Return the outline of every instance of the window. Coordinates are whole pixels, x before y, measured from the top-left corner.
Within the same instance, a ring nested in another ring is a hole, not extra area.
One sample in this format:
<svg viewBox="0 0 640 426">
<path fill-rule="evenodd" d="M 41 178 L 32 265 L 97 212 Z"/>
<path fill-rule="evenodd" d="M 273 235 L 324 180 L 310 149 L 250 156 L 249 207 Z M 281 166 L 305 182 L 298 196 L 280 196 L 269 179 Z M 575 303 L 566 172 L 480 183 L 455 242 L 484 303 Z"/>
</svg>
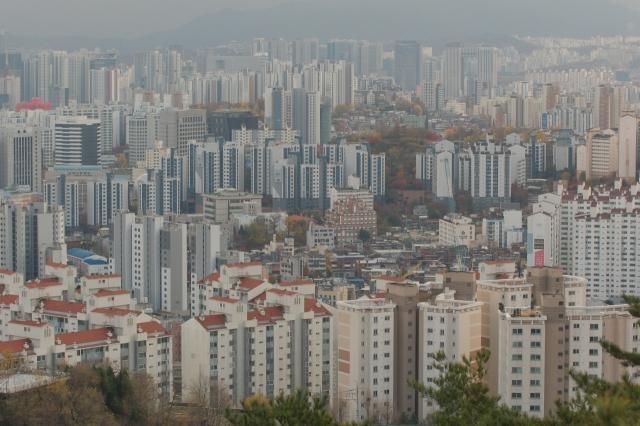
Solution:
<svg viewBox="0 0 640 426">
<path fill-rule="evenodd" d="M 533 399 L 540 399 L 540 395 L 542 394 L 539 393 L 530 393 L 530 398 Z"/>
<path fill-rule="evenodd" d="M 522 335 L 523 333 L 523 329 L 513 329 L 512 332 L 512 334 L 517 335 Z"/>
<path fill-rule="evenodd" d="M 531 348 L 540 348 L 541 346 L 541 342 L 531 342 Z"/>
<path fill-rule="evenodd" d="M 523 346 L 523 342 L 512 342 L 512 347 L 515 348 L 522 348 Z"/>
<path fill-rule="evenodd" d="M 530 386 L 539 386 L 541 385 L 541 381 L 539 380 L 530 380 Z"/>
<path fill-rule="evenodd" d="M 518 374 L 522 373 L 522 367 L 512 367 L 512 374 Z"/>
<path fill-rule="evenodd" d="M 532 354 L 530 359 L 533 361 L 540 361 L 541 359 L 541 355 L 537 354 L 534 354 L 533 356 Z"/>
<path fill-rule="evenodd" d="M 522 386 L 522 380 L 512 380 L 512 386 Z"/>
<path fill-rule="evenodd" d="M 599 353 L 598 349 L 590 349 L 589 351 L 589 355 L 592 356 L 597 356 Z"/>
<path fill-rule="evenodd" d="M 513 354 L 512 357 L 512 361 L 522 361 L 523 357 L 522 359 L 522 354 Z"/>
<path fill-rule="evenodd" d="M 590 324 L 590 330 L 598 330 L 599 328 L 599 324 Z"/>
<path fill-rule="evenodd" d="M 520 399 L 522 398 L 522 394 L 520 393 L 512 393 L 511 396 L 512 399 Z"/>
<path fill-rule="evenodd" d="M 530 411 L 533 412 L 540 412 L 541 410 L 539 405 L 533 405 L 531 406 L 530 407 Z"/>
<path fill-rule="evenodd" d="M 541 372 L 541 368 L 539 367 L 531 367 L 530 369 L 530 373 L 533 374 L 540 374 Z"/>
<path fill-rule="evenodd" d="M 541 333 L 541 329 L 531 329 L 531 334 L 534 335 L 540 335 Z"/>
<path fill-rule="evenodd" d="M 598 368 L 598 362 L 589 362 L 589 368 Z"/>
</svg>

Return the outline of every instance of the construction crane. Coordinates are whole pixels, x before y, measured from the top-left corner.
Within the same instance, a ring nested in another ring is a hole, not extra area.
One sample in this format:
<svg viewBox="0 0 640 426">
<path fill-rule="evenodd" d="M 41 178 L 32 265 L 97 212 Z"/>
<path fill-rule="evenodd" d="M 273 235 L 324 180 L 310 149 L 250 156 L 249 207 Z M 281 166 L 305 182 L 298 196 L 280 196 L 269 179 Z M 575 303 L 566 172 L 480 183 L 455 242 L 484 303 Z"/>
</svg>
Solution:
<svg viewBox="0 0 640 426">
<path fill-rule="evenodd" d="M 405 274 L 403 274 L 401 278 L 404 279 L 409 276 L 419 268 L 422 264 L 422 262 L 420 262 L 408 270 Z"/>
<path fill-rule="evenodd" d="M 444 159 L 449 197 L 449 206 L 450 210 L 449 215 L 452 221 L 460 217 L 460 215 L 456 213 L 455 201 L 453 187 L 453 181 L 450 162 L 449 164 L 449 157 Z M 460 271 L 467 271 L 466 262 L 467 248 L 460 245 L 457 234 L 454 229 L 454 243 L 456 255 L 455 270 Z M 449 265 L 447 269 L 451 269 Z"/>
</svg>

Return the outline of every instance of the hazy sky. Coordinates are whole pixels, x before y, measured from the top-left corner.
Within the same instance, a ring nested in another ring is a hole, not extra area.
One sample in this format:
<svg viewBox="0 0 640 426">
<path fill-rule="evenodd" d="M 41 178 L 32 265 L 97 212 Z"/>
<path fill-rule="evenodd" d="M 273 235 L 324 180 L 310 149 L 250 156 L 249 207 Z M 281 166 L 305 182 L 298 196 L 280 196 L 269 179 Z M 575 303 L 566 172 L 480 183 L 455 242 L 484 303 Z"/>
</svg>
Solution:
<svg viewBox="0 0 640 426">
<path fill-rule="evenodd" d="M 241 10 L 249 8 L 263 8 L 287 1 L 288 0 L 107 0 L 3 0 L 0 10 L 0 24 L 10 33 L 25 35 L 48 36 L 57 35 L 83 35 L 100 38 L 109 37 L 134 38 L 162 30 L 180 27 L 201 15 L 224 8 L 231 8 Z M 640 10 L 640 0 L 612 0 L 613 2 Z M 376 0 L 380 1 L 395 1 L 401 7 L 402 0 Z M 478 5 L 477 0 L 468 0 L 470 5 Z M 532 5 L 528 1 L 523 3 L 523 9 L 525 4 Z M 310 1 L 327 1 L 325 0 L 306 0 Z"/>
<path fill-rule="evenodd" d="M 113 37 L 132 38 L 149 34 L 157 31 L 179 27 L 204 14 L 224 8 L 231 8 L 241 10 L 248 8 L 263 8 L 286 1 L 284 0 L 107 0 L 3 0 L 0 9 L 0 25 L 5 27 L 6 31 L 13 34 L 42 36 L 59 35 L 84 35 L 94 37 Z"/>
</svg>

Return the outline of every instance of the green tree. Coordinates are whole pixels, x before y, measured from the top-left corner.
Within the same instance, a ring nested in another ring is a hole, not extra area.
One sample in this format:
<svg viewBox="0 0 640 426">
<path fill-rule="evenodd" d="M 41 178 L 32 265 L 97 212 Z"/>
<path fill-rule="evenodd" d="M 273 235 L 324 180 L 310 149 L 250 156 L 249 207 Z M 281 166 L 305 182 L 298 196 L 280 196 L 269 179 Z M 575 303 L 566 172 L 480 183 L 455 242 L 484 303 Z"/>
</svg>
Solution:
<svg viewBox="0 0 640 426">
<path fill-rule="evenodd" d="M 527 416 L 520 411 L 512 410 L 505 406 L 499 404 L 500 396 L 489 396 L 489 387 L 482 381 L 487 372 L 485 366 L 489 359 L 491 352 L 481 349 L 473 360 L 463 356 L 462 362 L 451 362 L 447 360 L 443 351 L 430 355 L 434 360 L 433 365 L 434 369 L 438 369 L 443 373 L 433 380 L 433 387 L 412 379 L 408 380 L 409 385 L 430 401 L 437 409 L 430 417 L 431 423 L 436 426 L 473 425 L 534 425 L 539 424 L 538 420 Z"/>
<path fill-rule="evenodd" d="M 257 222 L 254 222 L 243 228 L 243 233 L 245 234 L 244 241 L 246 246 L 248 250 L 259 249 L 269 242 L 268 234 L 266 226 Z"/>
<path fill-rule="evenodd" d="M 361 229 L 358 234 L 358 238 L 364 242 L 369 242 L 371 238 L 371 232 L 364 229 Z"/>
<path fill-rule="evenodd" d="M 338 422 L 333 419 L 327 409 L 328 395 L 311 395 L 308 391 L 298 390 L 295 394 L 289 395 L 282 393 L 273 399 L 267 399 L 261 396 L 248 397 L 242 402 L 243 412 L 237 413 L 227 410 L 227 419 L 233 426 L 340 426 Z"/>
<path fill-rule="evenodd" d="M 402 218 L 396 215 L 392 215 L 388 217 L 388 221 L 389 225 L 394 226 L 392 227 L 397 227 L 402 225 Z"/>
</svg>

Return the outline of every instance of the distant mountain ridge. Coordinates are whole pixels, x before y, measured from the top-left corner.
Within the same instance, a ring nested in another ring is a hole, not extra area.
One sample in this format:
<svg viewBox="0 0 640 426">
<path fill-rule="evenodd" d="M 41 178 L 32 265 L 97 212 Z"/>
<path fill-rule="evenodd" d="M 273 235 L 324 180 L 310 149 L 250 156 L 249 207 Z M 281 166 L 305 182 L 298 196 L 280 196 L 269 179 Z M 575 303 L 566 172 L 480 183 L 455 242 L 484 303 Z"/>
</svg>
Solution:
<svg viewBox="0 0 640 426">
<path fill-rule="evenodd" d="M 516 34 L 520 35 L 588 38 L 592 36 L 640 35 L 640 12 L 603 0 L 495 0 L 488 2 L 461 0 L 407 0 L 402 2 L 390 1 L 373 4 L 364 0 L 305 2 L 292 1 L 261 10 L 239 11 L 228 9 L 206 14 L 179 28 L 161 31 L 131 40 L 115 38 L 101 39 L 81 36 L 40 38 L 7 34 L 8 45 L 72 50 L 84 47 L 91 49 L 98 46 L 102 49 L 114 48 L 124 53 L 182 42 L 187 48 L 225 44 L 232 40 L 249 41 L 254 37 L 282 37 L 289 40 L 299 37 L 317 37 L 324 41 L 334 38 L 366 39 L 372 41 L 388 41 L 400 39 L 443 40 L 454 39 L 472 43 L 476 34 Z M 521 13 L 525 6 L 528 13 Z"/>
</svg>

